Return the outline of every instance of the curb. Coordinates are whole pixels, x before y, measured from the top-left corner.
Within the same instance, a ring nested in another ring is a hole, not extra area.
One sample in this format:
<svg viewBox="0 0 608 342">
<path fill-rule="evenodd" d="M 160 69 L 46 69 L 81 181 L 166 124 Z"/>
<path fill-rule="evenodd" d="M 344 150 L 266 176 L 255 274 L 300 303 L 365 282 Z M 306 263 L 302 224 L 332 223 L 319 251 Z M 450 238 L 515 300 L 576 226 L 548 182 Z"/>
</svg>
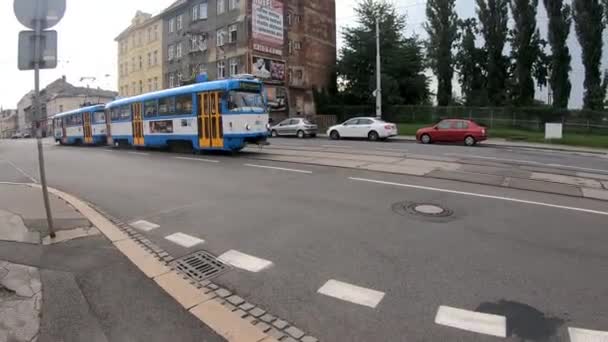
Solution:
<svg viewBox="0 0 608 342">
<path fill-rule="evenodd" d="M 174 260 L 167 253 L 156 247 L 147 239 L 123 223 L 118 226 L 106 214 L 83 201 L 71 195 L 50 187 L 49 192 L 59 197 L 72 206 L 94 225 L 105 236 L 111 241 L 113 245 L 150 279 L 151 279 L 186 310 L 218 334 L 231 342 L 278 342 L 280 338 L 287 335 L 256 319 L 247 319 L 247 314 L 243 308 L 237 308 L 229 303 L 230 299 L 224 298 L 218 294 L 219 286 L 207 282 L 206 287 L 189 280 L 175 270 L 168 266 L 168 262 Z M 40 184 L 31 184 L 21 183 L 34 188 L 40 188 Z M 248 303 L 244 303 L 250 306 L 251 311 L 262 310 Z M 312 337 L 309 341 L 318 341 Z"/>
</svg>

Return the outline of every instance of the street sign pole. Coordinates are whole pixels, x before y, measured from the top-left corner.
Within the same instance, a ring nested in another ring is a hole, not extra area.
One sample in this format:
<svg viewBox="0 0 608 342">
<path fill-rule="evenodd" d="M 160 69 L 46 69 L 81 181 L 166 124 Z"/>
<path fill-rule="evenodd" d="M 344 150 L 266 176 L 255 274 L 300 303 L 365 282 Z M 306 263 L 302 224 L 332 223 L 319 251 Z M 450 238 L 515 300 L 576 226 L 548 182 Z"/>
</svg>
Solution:
<svg viewBox="0 0 608 342">
<path fill-rule="evenodd" d="M 43 198 L 47 219 L 49 234 L 52 240 L 56 237 L 48 193 L 45 169 L 43 144 L 42 143 L 42 130 L 41 126 L 43 118 L 42 117 L 39 94 L 40 81 L 39 76 L 40 70 L 41 48 L 41 41 L 42 29 L 41 20 L 36 20 L 35 27 L 34 67 L 35 85 L 34 103 L 36 123 L 36 135 L 38 155 L 40 179 L 43 193 Z"/>
</svg>

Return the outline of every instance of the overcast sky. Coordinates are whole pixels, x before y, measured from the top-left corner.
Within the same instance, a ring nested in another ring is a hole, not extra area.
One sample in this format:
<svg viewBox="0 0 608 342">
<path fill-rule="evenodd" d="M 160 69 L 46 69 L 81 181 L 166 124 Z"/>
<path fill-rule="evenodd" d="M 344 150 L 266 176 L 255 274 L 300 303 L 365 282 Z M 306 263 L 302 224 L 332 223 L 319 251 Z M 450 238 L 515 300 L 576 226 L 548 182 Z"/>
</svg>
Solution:
<svg viewBox="0 0 608 342">
<path fill-rule="evenodd" d="M 53 28 L 59 32 L 59 61 L 57 69 L 41 71 L 41 83 L 42 87 L 65 74 L 69 82 L 76 85 L 87 86 L 86 82 L 80 82 L 81 77 L 94 77 L 98 80 L 88 83 L 93 87 L 117 90 L 116 45 L 114 39 L 130 22 L 137 10 L 156 13 L 171 4 L 174 0 L 106 0 L 102 1 L 82 0 L 67 0 L 67 10 L 62 22 Z M 17 43 L 18 31 L 26 29 L 18 23 L 13 13 L 13 0 L 0 0 L 0 27 L 2 31 L 0 38 L 0 44 L 3 48 L 4 53 L 0 55 L 0 74 L 2 78 L 0 97 L 0 106 L 7 108 L 15 108 L 18 101 L 25 93 L 33 88 L 33 72 L 17 71 Z M 424 34 L 421 24 L 425 21 L 425 0 L 393 0 L 400 11 L 408 14 L 408 34 L 416 33 Z M 353 10 L 357 0 L 337 0 L 338 36 L 345 25 L 352 25 L 355 20 Z M 578 52 L 574 52 L 573 90 L 571 106 L 580 106 L 582 94 L 582 69 Z M 474 0 L 456 0 L 460 17 L 470 17 L 475 15 Z M 539 14 L 539 26 L 544 30 L 546 23 L 544 9 L 540 5 Z M 572 32 L 571 37 L 571 48 L 578 50 L 578 45 Z"/>
</svg>

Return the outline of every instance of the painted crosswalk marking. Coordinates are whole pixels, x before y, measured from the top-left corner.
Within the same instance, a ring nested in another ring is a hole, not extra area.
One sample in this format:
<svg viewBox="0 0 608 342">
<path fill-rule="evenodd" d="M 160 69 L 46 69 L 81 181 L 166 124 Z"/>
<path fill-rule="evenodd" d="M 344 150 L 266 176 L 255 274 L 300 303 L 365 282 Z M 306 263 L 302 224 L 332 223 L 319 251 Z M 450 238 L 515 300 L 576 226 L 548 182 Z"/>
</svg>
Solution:
<svg viewBox="0 0 608 342">
<path fill-rule="evenodd" d="M 503 316 L 483 313 L 444 306 L 440 306 L 435 317 L 435 323 L 438 324 L 463 330 L 505 338 L 507 334 L 507 330 L 506 325 L 507 319 Z"/>
<path fill-rule="evenodd" d="M 137 220 L 139 221 L 132 222 L 130 225 L 135 228 L 142 231 L 146 232 L 159 228 L 160 226 L 154 223 L 143 220 Z"/>
<path fill-rule="evenodd" d="M 218 259 L 223 262 L 237 268 L 245 270 L 251 272 L 259 272 L 272 266 L 274 264 L 270 261 L 253 256 L 234 250 L 230 250 L 225 253 L 219 256 Z"/>
<path fill-rule="evenodd" d="M 374 308 L 379 304 L 385 295 L 386 293 L 350 284 L 336 280 L 328 280 L 317 292 L 321 294 L 339 299 L 353 303 Z"/>
<path fill-rule="evenodd" d="M 571 342 L 608 342 L 608 332 L 604 331 L 598 331 L 585 329 L 575 328 L 568 328 L 568 330 Z"/>
<path fill-rule="evenodd" d="M 191 248 L 199 244 L 205 243 L 204 242 L 204 240 L 186 234 L 179 232 L 181 233 L 177 233 L 166 236 L 165 239 L 166 239 L 183 247 L 187 248 Z"/>
</svg>

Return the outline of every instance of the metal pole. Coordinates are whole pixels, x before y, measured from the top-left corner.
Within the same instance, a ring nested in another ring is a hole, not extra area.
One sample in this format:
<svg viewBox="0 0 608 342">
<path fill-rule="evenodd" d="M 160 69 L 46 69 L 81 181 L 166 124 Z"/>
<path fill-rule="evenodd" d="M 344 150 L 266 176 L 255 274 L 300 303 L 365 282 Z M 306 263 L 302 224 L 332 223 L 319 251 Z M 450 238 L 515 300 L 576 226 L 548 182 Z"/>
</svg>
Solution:
<svg viewBox="0 0 608 342">
<path fill-rule="evenodd" d="M 379 21 L 377 17 L 376 20 L 376 74 L 377 72 L 376 79 L 377 84 L 376 89 L 376 116 L 378 119 L 382 119 L 382 108 L 381 73 L 381 65 L 380 42 L 380 38 Z"/>
<path fill-rule="evenodd" d="M 37 143 L 40 178 L 43 194 L 44 203 L 47 219 L 49 234 L 53 240 L 56 236 L 53 225 L 53 220 L 50 205 L 45 171 L 44 156 L 42 140 L 42 132 L 41 128 L 42 116 L 40 105 L 39 90 L 40 85 L 39 74 L 41 54 L 40 48 L 42 31 L 40 20 L 36 20 L 35 29 L 34 67 L 35 79 L 35 90 L 34 103 L 35 117 L 38 119 L 36 125 L 37 130 L 36 135 Z"/>
</svg>

